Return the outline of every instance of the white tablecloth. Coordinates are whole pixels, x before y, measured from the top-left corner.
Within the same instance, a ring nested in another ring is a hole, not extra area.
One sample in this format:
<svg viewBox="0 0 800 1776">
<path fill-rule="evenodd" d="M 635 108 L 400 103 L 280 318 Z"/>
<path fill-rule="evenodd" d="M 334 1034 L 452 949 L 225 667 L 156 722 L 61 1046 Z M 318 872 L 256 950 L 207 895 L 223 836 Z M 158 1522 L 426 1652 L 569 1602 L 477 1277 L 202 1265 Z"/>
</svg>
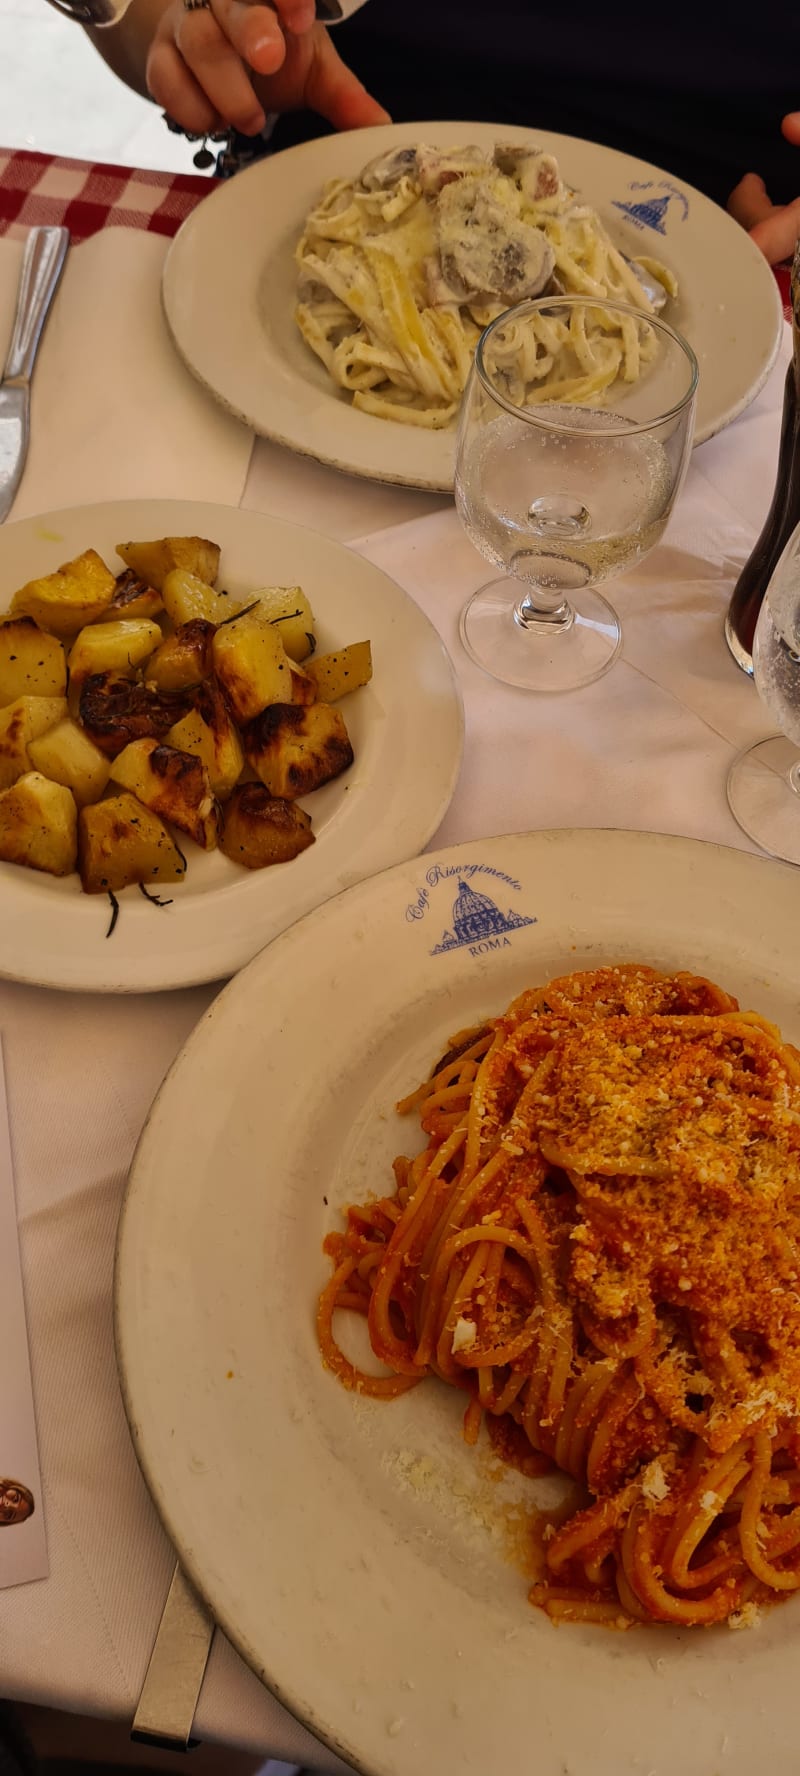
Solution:
<svg viewBox="0 0 800 1776">
<path fill-rule="evenodd" d="M 722 639 L 722 620 L 732 585 L 766 511 L 774 475 L 788 333 L 780 362 L 761 398 L 734 427 L 696 453 L 680 505 L 661 548 L 612 589 L 625 623 L 625 658 L 600 682 L 568 697 L 538 699 L 495 683 L 471 664 L 457 642 L 457 616 L 465 597 L 487 574 L 445 500 L 357 483 L 262 443 L 256 446 L 245 485 L 248 439 L 233 436 L 210 404 L 191 465 L 205 492 L 217 453 L 224 498 L 307 522 L 358 545 L 408 589 L 430 615 L 452 651 L 465 696 L 467 744 L 461 781 L 437 839 L 445 843 L 513 829 L 582 825 L 639 827 L 747 845 L 726 808 L 724 778 L 736 748 L 770 730 L 751 685 L 732 664 Z M 135 1464 L 116 1379 L 110 1294 L 115 1227 L 129 1162 L 150 1101 L 183 1040 L 212 998 L 211 988 L 142 999 L 75 998 L 0 982 L 0 1001 L 51 1570 L 46 1581 L 0 1592 L 0 1694 L 53 1706 L 131 1719 L 175 1562 Z M 218 1633 L 196 1719 L 198 1735 L 333 1772 L 344 1768 L 279 1707 Z M 135 492 L 182 495 L 189 491 L 181 444 L 199 396 L 173 365 L 168 392 L 178 418 L 160 447 L 157 483 L 137 469 Z M 65 495 L 51 455 L 40 452 L 24 485 L 24 511 L 93 495 L 91 427 L 81 433 L 81 495 L 74 469 Z M 159 260 L 145 235 L 140 269 L 155 302 Z M 115 475 L 103 469 L 102 492 L 130 493 L 127 450 Z M 0 252 L 0 320 L 11 302 L 12 258 Z M 132 343 L 151 369 L 161 346 L 152 335 Z M 108 402 L 110 388 L 96 383 L 85 401 Z M 50 372 L 57 384 L 61 366 L 54 344 Z"/>
</svg>

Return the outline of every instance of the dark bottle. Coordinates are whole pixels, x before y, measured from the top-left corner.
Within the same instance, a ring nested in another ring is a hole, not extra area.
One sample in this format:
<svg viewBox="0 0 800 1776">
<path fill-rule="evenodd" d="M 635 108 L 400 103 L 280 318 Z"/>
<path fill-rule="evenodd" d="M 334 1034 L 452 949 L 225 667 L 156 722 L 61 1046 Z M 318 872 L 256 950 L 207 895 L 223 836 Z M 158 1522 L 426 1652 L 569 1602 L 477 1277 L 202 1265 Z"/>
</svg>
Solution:
<svg viewBox="0 0 800 1776">
<path fill-rule="evenodd" d="M 798 242 L 791 277 L 794 348 L 786 379 L 776 484 L 770 509 L 759 539 L 736 584 L 725 622 L 725 636 L 734 660 L 747 673 L 752 674 L 752 644 L 760 608 L 770 580 L 784 547 L 800 520 L 800 246 Z"/>
</svg>

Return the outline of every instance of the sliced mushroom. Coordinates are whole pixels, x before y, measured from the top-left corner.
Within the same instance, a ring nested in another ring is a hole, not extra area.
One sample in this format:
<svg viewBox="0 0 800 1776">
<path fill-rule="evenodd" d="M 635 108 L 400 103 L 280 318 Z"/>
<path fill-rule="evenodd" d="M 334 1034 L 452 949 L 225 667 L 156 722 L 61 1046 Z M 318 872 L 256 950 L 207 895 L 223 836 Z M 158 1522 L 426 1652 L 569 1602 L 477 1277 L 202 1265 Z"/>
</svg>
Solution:
<svg viewBox="0 0 800 1776">
<path fill-rule="evenodd" d="M 488 152 L 475 145 L 448 150 L 421 145 L 416 150 L 417 172 L 423 193 L 428 196 L 436 196 L 446 185 L 462 180 L 467 176 L 489 170 L 491 162 Z"/>
<path fill-rule="evenodd" d="M 525 198 L 531 203 L 540 203 L 549 198 L 558 197 L 562 187 L 558 164 L 554 156 L 537 148 L 521 145 L 498 143 L 495 147 L 495 163 L 502 172 L 514 178 L 518 184 Z"/>
<path fill-rule="evenodd" d="M 447 187 L 440 195 L 438 209 L 439 252 L 443 280 L 459 301 L 486 301 L 495 296 L 510 304 L 538 295 L 546 288 L 554 269 L 554 253 L 544 233 L 514 216 L 510 209 L 502 202 L 491 180 L 472 178 Z"/>
<path fill-rule="evenodd" d="M 417 169 L 417 149 L 413 147 L 395 148 L 375 158 L 366 165 L 360 176 L 360 182 L 364 189 L 371 192 L 388 190 L 394 187 L 406 176 L 414 177 Z"/>
</svg>

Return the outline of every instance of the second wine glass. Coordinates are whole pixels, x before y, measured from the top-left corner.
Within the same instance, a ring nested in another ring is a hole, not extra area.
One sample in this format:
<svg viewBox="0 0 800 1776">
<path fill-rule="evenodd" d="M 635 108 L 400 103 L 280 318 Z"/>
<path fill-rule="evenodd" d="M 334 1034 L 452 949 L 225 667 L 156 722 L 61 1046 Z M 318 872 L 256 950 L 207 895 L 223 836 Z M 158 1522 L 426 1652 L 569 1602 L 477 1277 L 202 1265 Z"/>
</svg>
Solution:
<svg viewBox="0 0 800 1776">
<path fill-rule="evenodd" d="M 481 667 L 501 681 L 536 691 L 564 692 L 590 683 L 609 669 L 619 651 L 621 631 L 617 614 L 595 587 L 610 575 L 639 561 L 661 537 L 684 477 L 691 449 L 698 370 L 692 348 L 666 322 L 631 306 L 598 297 L 553 297 L 522 303 L 497 318 L 480 338 L 463 403 L 458 442 L 455 486 L 457 510 L 473 543 L 506 576 L 480 588 L 461 614 L 460 633 L 466 649 Z"/>
<path fill-rule="evenodd" d="M 748 748 L 733 762 L 727 782 L 728 803 L 741 828 L 764 850 L 795 865 L 800 864 L 800 525 L 789 538 L 768 585 L 759 614 L 753 644 L 754 681 L 761 700 L 780 726 L 781 732 Z"/>
</svg>

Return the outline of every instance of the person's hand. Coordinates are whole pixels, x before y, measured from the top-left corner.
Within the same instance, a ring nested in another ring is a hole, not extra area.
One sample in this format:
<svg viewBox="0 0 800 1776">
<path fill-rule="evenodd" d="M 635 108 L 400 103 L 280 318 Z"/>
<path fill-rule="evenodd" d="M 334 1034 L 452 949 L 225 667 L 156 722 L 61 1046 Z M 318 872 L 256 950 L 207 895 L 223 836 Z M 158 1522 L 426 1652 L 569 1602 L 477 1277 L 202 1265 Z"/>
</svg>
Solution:
<svg viewBox="0 0 800 1776">
<path fill-rule="evenodd" d="M 333 37 L 323 25 L 315 25 L 312 31 L 301 36 L 287 31 L 285 38 L 286 50 L 285 59 L 277 72 L 270 77 L 258 76 L 254 83 L 256 92 L 266 112 L 284 112 L 300 109 L 314 110 L 340 131 L 390 124 L 390 115 L 367 90 L 337 52 Z"/>
<path fill-rule="evenodd" d="M 210 6 L 187 9 L 183 0 L 171 0 L 157 25 L 147 59 L 147 86 L 152 96 L 174 120 L 191 133 L 203 134 L 231 125 L 244 134 L 256 134 L 264 126 L 266 112 L 311 107 L 341 130 L 386 123 L 388 116 L 340 59 L 327 30 L 314 22 L 314 0 L 276 0 L 277 9 L 240 0 L 211 0 Z"/>
<path fill-rule="evenodd" d="M 800 197 L 783 206 L 772 204 L 763 180 L 756 173 L 748 173 L 739 183 L 728 200 L 728 210 L 740 224 L 745 227 L 770 264 L 778 264 L 792 257 L 800 234 Z M 800 113 L 790 113 L 783 119 L 782 130 L 786 139 L 800 147 Z"/>
</svg>

